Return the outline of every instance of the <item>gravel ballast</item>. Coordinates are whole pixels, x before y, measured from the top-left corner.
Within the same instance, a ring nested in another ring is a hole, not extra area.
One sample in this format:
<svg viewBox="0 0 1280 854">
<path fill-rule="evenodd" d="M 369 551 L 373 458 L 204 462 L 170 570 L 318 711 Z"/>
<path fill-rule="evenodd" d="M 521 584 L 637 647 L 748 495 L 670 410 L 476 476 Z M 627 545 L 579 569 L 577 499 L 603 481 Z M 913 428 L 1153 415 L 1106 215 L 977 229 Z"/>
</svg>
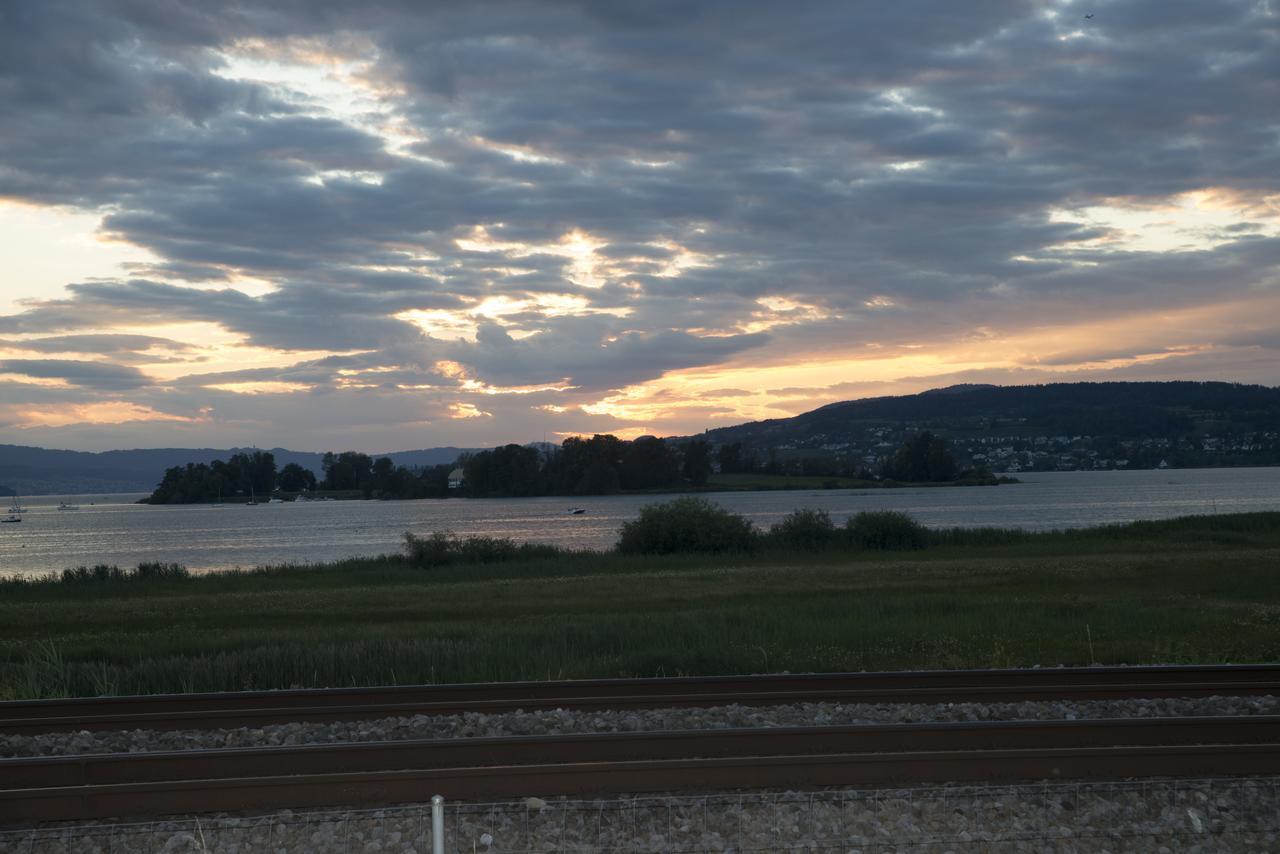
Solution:
<svg viewBox="0 0 1280 854">
<path fill-rule="evenodd" d="M 168 731 L 147 730 L 55 733 L 32 736 L 0 735 L 0 757 L 18 757 L 161 751 L 443 738 L 797 726 L 826 726 L 889 723 L 958 722 L 993 720 L 1054 720 L 1280 714 L 1280 698 L 1273 696 L 1243 697 L 1175 698 L 1075 702 L 1051 701 L 1009 703 L 890 704 L 805 703 L 774 706 L 740 706 L 612 711 L 535 710 L 495 714 L 469 713 L 458 715 L 393 717 L 375 720 L 283 724 L 225 729 Z"/>
<path fill-rule="evenodd" d="M 1222 852 L 1279 850 L 1277 778 L 1129 782 L 805 792 L 755 792 L 751 794 L 570 800 L 530 798 L 516 802 L 446 805 L 446 852 L 744 852 L 748 851 L 933 852 Z M 220 854 L 255 852 L 389 852 L 425 854 L 431 850 L 430 808 L 426 804 L 375 810 L 280 812 L 263 816 L 207 816 L 131 824 L 72 826 L 0 833 L 0 851 L 34 854 L 98 854 L 102 852 L 204 852 Z"/>
</svg>

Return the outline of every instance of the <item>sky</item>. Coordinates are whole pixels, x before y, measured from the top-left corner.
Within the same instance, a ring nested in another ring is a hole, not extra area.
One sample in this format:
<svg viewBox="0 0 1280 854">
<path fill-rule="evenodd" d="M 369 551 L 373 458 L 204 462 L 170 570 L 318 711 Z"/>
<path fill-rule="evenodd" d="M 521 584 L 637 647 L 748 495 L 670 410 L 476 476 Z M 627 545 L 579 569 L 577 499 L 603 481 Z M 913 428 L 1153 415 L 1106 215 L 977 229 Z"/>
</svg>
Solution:
<svg viewBox="0 0 1280 854">
<path fill-rule="evenodd" d="M 829 402 L 967 383 L 1193 379 L 1280 384 L 1280 0 L 906 0 L 902 3 L 552 0 L 513 2 L 98 0 L 6 0 L 0 15 L 0 442 L 77 449 L 250 445 L 369 452 L 561 439 L 574 434 L 673 435 L 806 411 Z"/>
</svg>

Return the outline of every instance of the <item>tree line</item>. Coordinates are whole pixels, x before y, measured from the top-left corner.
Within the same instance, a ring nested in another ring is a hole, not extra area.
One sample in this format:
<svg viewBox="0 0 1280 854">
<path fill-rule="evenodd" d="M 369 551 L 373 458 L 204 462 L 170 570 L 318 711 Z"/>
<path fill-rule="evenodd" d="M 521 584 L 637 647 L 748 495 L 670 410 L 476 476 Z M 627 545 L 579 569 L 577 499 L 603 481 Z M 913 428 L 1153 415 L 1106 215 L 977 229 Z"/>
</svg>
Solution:
<svg viewBox="0 0 1280 854">
<path fill-rule="evenodd" d="M 662 490 L 705 485 L 713 470 L 711 446 L 701 438 L 679 443 L 653 437 L 642 437 L 629 441 L 607 434 L 589 437 L 571 437 L 554 449 L 512 444 L 462 457 L 459 462 L 464 474 L 463 491 L 472 497 L 515 497 L 545 495 L 594 495 L 629 491 Z"/>
<path fill-rule="evenodd" d="M 474 497 L 523 497 L 553 495 L 595 495 L 631 491 L 666 491 L 705 486 L 717 463 L 721 473 L 784 473 L 773 452 L 763 464 L 736 443 L 720 447 L 714 455 L 710 444 L 702 439 L 675 441 L 648 436 L 629 441 L 609 434 L 568 438 L 557 448 L 511 444 L 460 457 L 456 464 L 415 468 L 395 465 L 391 459 L 352 451 L 322 455 L 322 479 L 294 462 L 278 470 L 271 452 L 237 453 L 228 460 L 171 467 L 146 502 L 156 504 L 193 503 L 318 492 L 357 493 L 362 497 L 386 499 L 437 498 L 459 495 Z M 881 477 L 904 482 L 949 482 L 989 473 L 960 472 L 944 439 L 926 431 L 909 439 L 881 468 Z M 863 467 L 852 473 L 827 468 L 822 460 L 800 460 L 801 473 L 873 478 Z M 450 474 L 456 468 L 461 468 L 462 483 L 450 487 Z"/>
<path fill-rule="evenodd" d="M 237 453 L 225 461 L 215 460 L 208 464 L 192 463 L 167 469 L 160 483 L 145 502 L 155 504 L 203 503 L 218 500 L 238 500 L 277 495 L 301 495 L 311 492 L 358 492 L 364 498 L 418 498 L 447 496 L 450 465 L 415 468 L 396 466 L 389 457 L 375 458 L 359 452 L 326 453 L 322 459 L 323 477 L 318 479 L 312 471 L 296 463 L 290 463 L 278 470 L 272 452 Z"/>
<path fill-rule="evenodd" d="M 533 446 L 509 445 L 462 457 L 459 462 L 464 474 L 463 494 L 476 497 L 514 497 L 548 495 L 591 495 L 633 491 L 665 491 L 704 486 L 716 467 L 722 473 L 802 474 L 911 482 L 935 482 L 994 483 L 996 479 L 984 470 L 960 470 L 945 439 L 927 431 L 913 436 L 873 473 L 861 462 L 854 467 L 832 458 L 793 459 L 784 466 L 773 449 L 763 462 L 738 442 L 713 450 L 709 442 L 700 438 L 683 441 L 644 437 L 628 442 L 609 434 L 567 439 L 559 448 L 547 452 Z"/>
</svg>

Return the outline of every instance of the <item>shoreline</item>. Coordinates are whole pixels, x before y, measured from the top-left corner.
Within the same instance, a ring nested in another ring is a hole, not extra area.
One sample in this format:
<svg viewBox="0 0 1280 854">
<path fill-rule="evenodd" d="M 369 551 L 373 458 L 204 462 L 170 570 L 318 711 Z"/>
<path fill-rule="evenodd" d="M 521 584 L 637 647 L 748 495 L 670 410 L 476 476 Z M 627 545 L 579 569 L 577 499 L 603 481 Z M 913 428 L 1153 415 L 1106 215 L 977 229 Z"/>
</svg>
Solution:
<svg viewBox="0 0 1280 854">
<path fill-rule="evenodd" d="M 533 495 L 529 496 L 478 496 L 460 495 L 440 497 L 391 497 L 325 493 L 317 497 L 298 499 L 295 494 L 285 493 L 282 499 L 257 501 L 258 505 L 273 503 L 304 503 L 338 501 L 486 500 L 511 500 L 557 498 L 567 499 L 624 496 L 679 496 L 745 492 L 853 491 L 895 489 L 977 487 L 1020 484 L 1022 480 L 1006 476 L 994 476 L 989 479 L 934 482 L 872 481 L 865 480 L 826 478 L 819 484 L 786 481 L 780 484 L 756 481 L 742 484 L 712 484 L 700 487 L 692 486 L 682 489 L 628 490 L 606 493 Z M 250 501 L 242 497 L 218 501 L 152 502 L 146 498 L 138 499 L 134 504 L 159 506 L 197 506 L 248 505 Z"/>
</svg>

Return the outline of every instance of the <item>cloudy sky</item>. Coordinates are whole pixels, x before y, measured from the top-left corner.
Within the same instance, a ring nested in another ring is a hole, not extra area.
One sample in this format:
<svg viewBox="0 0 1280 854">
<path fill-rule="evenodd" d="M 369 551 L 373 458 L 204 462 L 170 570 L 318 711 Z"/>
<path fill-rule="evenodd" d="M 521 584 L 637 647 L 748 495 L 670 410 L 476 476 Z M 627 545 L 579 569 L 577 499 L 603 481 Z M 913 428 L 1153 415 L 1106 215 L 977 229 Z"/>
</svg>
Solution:
<svg viewBox="0 0 1280 854">
<path fill-rule="evenodd" d="M 594 432 L 668 435 L 804 411 L 827 402 L 967 382 L 1189 378 L 1280 384 L 1280 3 L 1275 0 L 906 0 L 902 2 L 404 2 L 137 0 L 6 0 L 0 13 L 0 442 L 76 448 L 255 444 L 316 450 L 475 446 Z"/>
</svg>

